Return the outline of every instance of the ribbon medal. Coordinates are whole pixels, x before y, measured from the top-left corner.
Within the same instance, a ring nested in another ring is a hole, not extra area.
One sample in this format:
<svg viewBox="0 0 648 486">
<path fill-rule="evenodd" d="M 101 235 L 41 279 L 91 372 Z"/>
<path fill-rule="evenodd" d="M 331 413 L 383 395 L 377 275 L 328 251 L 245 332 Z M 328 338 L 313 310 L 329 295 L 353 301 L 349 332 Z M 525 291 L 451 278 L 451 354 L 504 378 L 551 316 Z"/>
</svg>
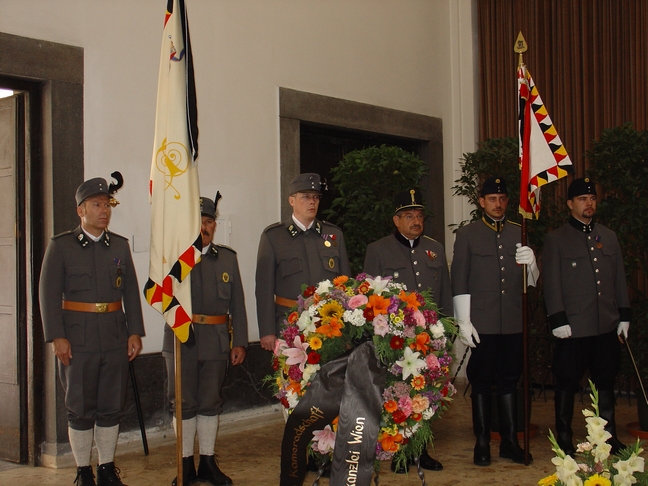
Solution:
<svg viewBox="0 0 648 486">
<path fill-rule="evenodd" d="M 324 244 L 326 247 L 337 246 L 336 237 L 334 234 L 323 234 L 321 235 L 324 240 Z"/>
<path fill-rule="evenodd" d="M 429 259 L 432 261 L 436 259 L 438 255 L 434 252 L 429 250 L 426 250 L 426 253 Z"/>
<path fill-rule="evenodd" d="M 595 238 L 596 244 L 596 248 L 600 249 L 604 246 L 603 245 L 600 240 L 601 240 L 601 238 L 600 236 L 596 236 Z"/>
</svg>

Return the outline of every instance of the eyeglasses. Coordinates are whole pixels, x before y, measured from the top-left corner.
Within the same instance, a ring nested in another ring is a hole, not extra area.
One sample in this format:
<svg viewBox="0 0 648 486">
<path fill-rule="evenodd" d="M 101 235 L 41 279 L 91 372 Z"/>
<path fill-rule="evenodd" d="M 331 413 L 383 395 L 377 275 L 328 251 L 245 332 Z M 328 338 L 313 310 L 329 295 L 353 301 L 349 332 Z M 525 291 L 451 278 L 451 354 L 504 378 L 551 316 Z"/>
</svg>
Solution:
<svg viewBox="0 0 648 486">
<path fill-rule="evenodd" d="M 415 215 L 409 214 L 407 214 L 403 216 L 400 216 L 405 219 L 407 221 L 412 221 L 416 219 L 416 220 L 423 221 L 425 218 L 426 217 L 422 214 Z"/>
<path fill-rule="evenodd" d="M 301 200 L 306 201 L 311 201 L 309 200 L 315 201 L 319 201 L 322 199 L 322 195 L 316 194 L 307 194 L 301 193 L 297 195 Z"/>
</svg>

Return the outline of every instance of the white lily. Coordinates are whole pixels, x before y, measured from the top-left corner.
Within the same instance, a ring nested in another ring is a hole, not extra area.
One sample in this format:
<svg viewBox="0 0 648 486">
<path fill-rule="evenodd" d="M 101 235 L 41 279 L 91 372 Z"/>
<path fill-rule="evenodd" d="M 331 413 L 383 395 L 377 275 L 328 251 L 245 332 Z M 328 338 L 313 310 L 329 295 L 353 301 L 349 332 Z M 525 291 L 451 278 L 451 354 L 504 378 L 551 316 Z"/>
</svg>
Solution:
<svg viewBox="0 0 648 486">
<path fill-rule="evenodd" d="M 367 282 L 370 284 L 370 288 L 374 291 L 374 294 L 379 295 L 386 289 L 391 280 L 392 279 L 384 279 L 383 280 L 381 276 L 377 276 L 377 277 L 373 279 L 367 278 Z"/>
<path fill-rule="evenodd" d="M 420 375 L 419 370 L 426 367 L 426 362 L 422 359 L 418 359 L 421 353 L 417 352 L 413 352 L 410 347 L 406 347 L 404 351 L 404 355 L 402 360 L 396 361 L 395 363 L 402 368 L 403 380 L 407 379 L 410 375 L 415 376 Z"/>
</svg>

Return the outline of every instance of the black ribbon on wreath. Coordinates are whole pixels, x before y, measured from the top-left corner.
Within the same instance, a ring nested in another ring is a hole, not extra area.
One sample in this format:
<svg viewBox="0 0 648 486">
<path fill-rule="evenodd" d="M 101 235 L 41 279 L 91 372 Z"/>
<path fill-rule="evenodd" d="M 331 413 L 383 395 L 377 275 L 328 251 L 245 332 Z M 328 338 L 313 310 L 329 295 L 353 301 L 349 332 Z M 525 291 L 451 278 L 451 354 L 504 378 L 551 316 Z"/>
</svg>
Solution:
<svg viewBox="0 0 648 486">
<path fill-rule="evenodd" d="M 307 448 L 313 436 L 313 431 L 321 430 L 339 415 L 330 481 L 330 486 L 343 486 L 347 484 L 369 485 L 372 477 L 382 406 L 382 395 L 387 371 L 380 365 L 373 342 L 365 342 L 322 366 L 286 422 L 282 443 L 281 470 L 280 486 L 302 486 L 307 470 Z"/>
</svg>

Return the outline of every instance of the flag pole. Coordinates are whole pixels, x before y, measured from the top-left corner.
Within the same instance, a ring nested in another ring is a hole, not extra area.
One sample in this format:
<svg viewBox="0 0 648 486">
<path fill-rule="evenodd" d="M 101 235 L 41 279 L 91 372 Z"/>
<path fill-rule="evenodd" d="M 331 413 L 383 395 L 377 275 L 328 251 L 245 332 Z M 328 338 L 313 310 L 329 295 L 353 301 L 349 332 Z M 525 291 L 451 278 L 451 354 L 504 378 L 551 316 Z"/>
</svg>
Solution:
<svg viewBox="0 0 648 486">
<path fill-rule="evenodd" d="M 175 404 L 176 428 L 176 449 L 177 467 L 176 486 L 183 486 L 183 441 L 182 418 L 182 384 L 181 373 L 182 369 L 181 360 L 181 342 L 176 335 L 174 337 L 175 382 Z"/>
<path fill-rule="evenodd" d="M 527 467 L 530 463 L 529 458 L 529 427 L 530 415 L 529 411 L 530 407 L 529 398 L 529 383 L 528 344 L 528 299 L 527 288 L 528 284 L 527 277 L 527 265 L 522 265 L 523 280 L 522 299 L 523 350 L 523 370 L 524 432 L 524 463 Z M 521 31 L 516 40 L 514 47 L 514 51 L 519 54 L 518 68 L 523 65 L 523 53 L 527 51 L 527 45 Z M 526 218 L 523 214 L 521 228 L 521 242 L 522 246 L 527 246 L 527 227 Z"/>
</svg>

